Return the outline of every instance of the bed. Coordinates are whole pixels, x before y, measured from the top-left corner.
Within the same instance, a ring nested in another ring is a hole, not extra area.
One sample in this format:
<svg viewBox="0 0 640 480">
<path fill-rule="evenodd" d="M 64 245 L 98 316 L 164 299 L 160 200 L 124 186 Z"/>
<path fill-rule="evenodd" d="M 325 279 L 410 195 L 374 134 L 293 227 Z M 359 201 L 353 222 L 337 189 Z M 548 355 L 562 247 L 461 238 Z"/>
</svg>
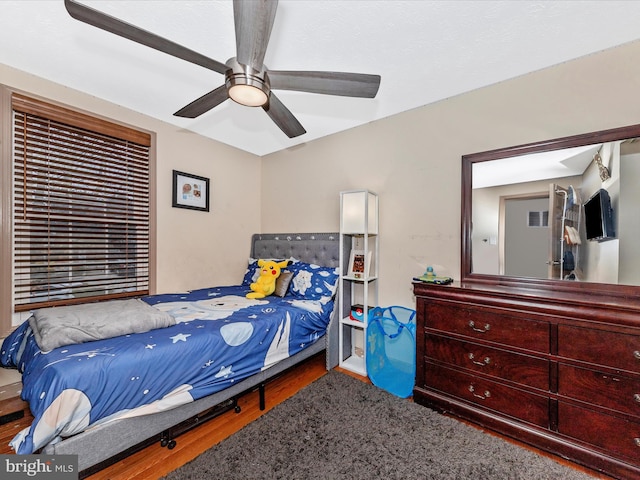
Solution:
<svg viewBox="0 0 640 480">
<path fill-rule="evenodd" d="M 78 454 L 79 471 L 85 476 L 109 464 L 110 460 L 132 451 L 159 436 L 168 444 L 163 433 L 256 388 L 261 388 L 261 403 L 264 398 L 264 386 L 268 379 L 320 352 L 325 351 L 327 369 L 338 364 L 337 339 L 337 268 L 339 264 L 339 235 L 334 233 L 286 234 L 257 234 L 252 237 L 249 263 L 241 285 L 214 287 L 180 293 L 154 295 L 131 301 L 144 303 L 132 307 L 155 311 L 165 323 L 167 315 L 171 321 L 159 328 L 75 344 L 63 336 L 46 345 L 43 339 L 49 317 L 43 314 L 18 327 L 4 342 L 0 358 L 3 366 L 19 368 L 23 375 L 23 399 L 29 402 L 34 418 L 32 426 L 16 436 L 12 442 L 17 453 Z M 248 286 L 257 276 L 254 258 L 290 259 L 291 283 L 283 297 L 272 295 L 263 299 L 247 299 Z"/>
</svg>

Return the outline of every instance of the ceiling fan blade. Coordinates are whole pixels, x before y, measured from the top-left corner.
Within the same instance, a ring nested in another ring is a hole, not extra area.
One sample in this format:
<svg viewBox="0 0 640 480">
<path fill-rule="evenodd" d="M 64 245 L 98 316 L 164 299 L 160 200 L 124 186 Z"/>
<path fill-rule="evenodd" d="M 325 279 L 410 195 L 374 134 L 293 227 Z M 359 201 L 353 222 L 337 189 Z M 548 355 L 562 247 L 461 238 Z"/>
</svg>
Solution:
<svg viewBox="0 0 640 480">
<path fill-rule="evenodd" d="M 229 69 L 226 65 L 150 32 L 142 29 L 72 0 L 65 0 L 65 7 L 70 15 L 77 20 L 159 51 L 201 66 L 219 73 L 224 74 Z"/>
<path fill-rule="evenodd" d="M 234 15 L 236 39 L 237 61 L 242 64 L 249 66 L 258 71 L 262 70 L 264 59 L 276 13 L 278 0 L 234 0 Z"/>
<path fill-rule="evenodd" d="M 175 113 L 173 114 L 176 116 L 188 118 L 195 118 L 214 108 L 226 100 L 228 97 L 227 89 L 225 85 L 223 85 L 206 94 L 192 102 Z"/>
<path fill-rule="evenodd" d="M 281 130 L 290 138 L 297 137 L 307 132 L 302 125 L 275 95 L 272 91 L 270 94 L 269 101 L 262 107 Z"/>
<path fill-rule="evenodd" d="M 372 98 L 376 96 L 380 83 L 381 77 L 377 75 L 339 72 L 299 71 L 275 71 L 269 70 L 267 74 L 272 89 L 294 90 L 312 93 L 353 97 Z"/>
</svg>

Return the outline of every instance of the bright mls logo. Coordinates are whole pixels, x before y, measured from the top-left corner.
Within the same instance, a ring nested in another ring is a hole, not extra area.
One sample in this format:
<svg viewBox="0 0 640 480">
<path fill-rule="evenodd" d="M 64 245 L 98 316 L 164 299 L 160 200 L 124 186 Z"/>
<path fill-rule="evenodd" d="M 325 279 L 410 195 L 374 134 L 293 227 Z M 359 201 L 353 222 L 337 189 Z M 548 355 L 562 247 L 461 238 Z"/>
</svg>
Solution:
<svg viewBox="0 0 640 480">
<path fill-rule="evenodd" d="M 24 480 L 28 479 L 45 480 L 77 480 L 78 476 L 78 459 L 77 455 L 56 455 L 52 456 L 42 455 L 0 455 L 0 477 L 4 480 Z"/>
</svg>

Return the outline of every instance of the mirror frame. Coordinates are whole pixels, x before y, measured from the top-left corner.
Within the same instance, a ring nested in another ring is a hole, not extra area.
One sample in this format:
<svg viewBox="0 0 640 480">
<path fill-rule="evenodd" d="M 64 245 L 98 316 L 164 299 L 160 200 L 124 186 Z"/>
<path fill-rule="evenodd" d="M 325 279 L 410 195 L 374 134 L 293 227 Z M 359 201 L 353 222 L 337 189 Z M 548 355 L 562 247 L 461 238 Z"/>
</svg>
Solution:
<svg viewBox="0 0 640 480">
<path fill-rule="evenodd" d="M 564 292 L 583 293 L 596 293 L 617 296 L 640 296 L 640 285 L 630 285 L 608 284 L 588 282 L 573 282 L 562 280 L 556 280 L 473 273 L 472 268 L 472 168 L 475 163 L 524 155 L 592 144 L 608 142 L 630 138 L 640 137 L 640 124 L 629 126 L 560 138 L 466 155 L 462 155 L 462 178 L 461 225 L 462 229 L 461 248 L 461 283 L 481 283 L 522 288 L 533 288 Z"/>
</svg>

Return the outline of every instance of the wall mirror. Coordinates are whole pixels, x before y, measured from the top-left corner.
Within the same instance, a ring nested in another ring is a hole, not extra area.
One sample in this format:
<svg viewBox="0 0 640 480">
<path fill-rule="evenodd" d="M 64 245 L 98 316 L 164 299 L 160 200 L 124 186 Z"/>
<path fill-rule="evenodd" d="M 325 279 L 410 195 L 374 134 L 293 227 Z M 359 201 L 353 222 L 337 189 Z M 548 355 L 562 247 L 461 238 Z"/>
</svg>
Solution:
<svg viewBox="0 0 640 480">
<path fill-rule="evenodd" d="M 544 287 L 562 290 L 595 290 L 626 294 L 639 292 L 640 280 L 640 188 L 640 125 L 625 127 L 462 156 L 462 281 L 478 281 L 511 285 Z"/>
</svg>

